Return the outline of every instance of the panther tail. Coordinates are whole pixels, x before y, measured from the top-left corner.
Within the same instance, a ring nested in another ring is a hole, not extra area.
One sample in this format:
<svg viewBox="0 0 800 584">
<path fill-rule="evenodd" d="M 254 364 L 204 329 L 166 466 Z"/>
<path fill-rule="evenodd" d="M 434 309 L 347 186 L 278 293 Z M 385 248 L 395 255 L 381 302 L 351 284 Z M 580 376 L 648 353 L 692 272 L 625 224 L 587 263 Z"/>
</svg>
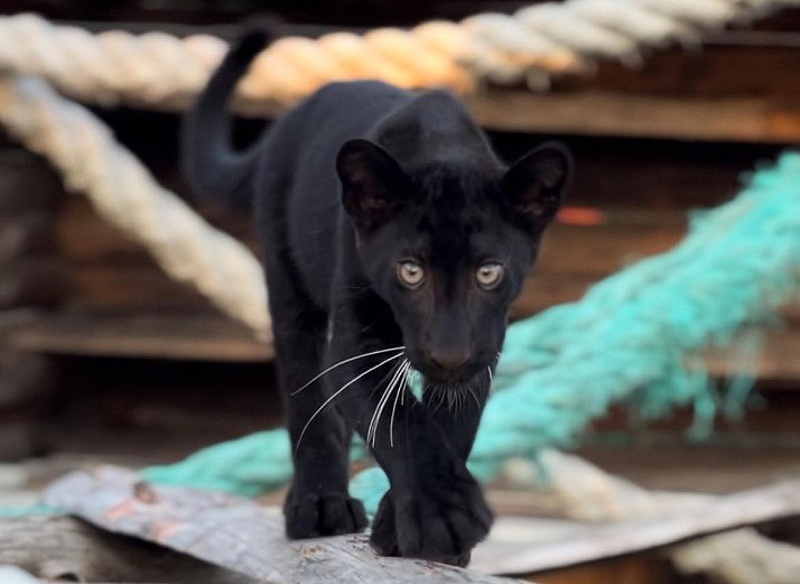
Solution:
<svg viewBox="0 0 800 584">
<path fill-rule="evenodd" d="M 251 178 L 254 171 L 255 151 L 235 151 L 231 144 L 232 117 L 227 108 L 227 104 L 240 78 L 244 76 L 250 64 L 272 39 L 272 35 L 264 30 L 255 30 L 246 34 L 229 52 L 184 120 L 181 143 L 183 169 L 195 193 L 202 198 L 230 207 L 247 209 L 252 203 Z"/>
</svg>

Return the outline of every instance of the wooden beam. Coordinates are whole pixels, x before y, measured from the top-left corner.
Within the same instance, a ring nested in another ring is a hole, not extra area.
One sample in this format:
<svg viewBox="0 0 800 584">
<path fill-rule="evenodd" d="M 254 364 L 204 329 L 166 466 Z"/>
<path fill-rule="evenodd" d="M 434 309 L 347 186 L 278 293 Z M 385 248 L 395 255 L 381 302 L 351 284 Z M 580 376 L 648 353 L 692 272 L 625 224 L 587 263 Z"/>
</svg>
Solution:
<svg viewBox="0 0 800 584">
<path fill-rule="evenodd" d="M 0 519 L 0 564 L 15 565 L 37 577 L 47 581 L 60 580 L 87 582 L 169 582 L 177 584 L 193 584 L 203 582 L 225 582 L 229 584 L 254 584 L 256 580 L 231 570 L 212 565 L 162 547 L 112 534 L 70 517 L 39 515 L 25 517 Z"/>
<path fill-rule="evenodd" d="M 751 376 L 759 379 L 781 381 L 791 380 L 796 381 L 800 380 L 800 331 L 796 328 L 792 330 L 773 329 L 763 333 L 763 343 L 757 355 L 753 356 L 748 355 L 735 347 L 722 349 L 718 348 L 708 349 L 704 354 L 704 365 L 712 375 L 723 377 L 733 377 L 741 375 Z M 757 331 L 750 331 L 750 334 L 762 334 Z M 746 330 L 743 334 L 749 334 Z"/>
<path fill-rule="evenodd" d="M 378 557 L 372 551 L 362 534 L 291 542 L 285 540 L 281 515 L 267 511 L 252 502 L 230 496 L 175 487 L 159 487 L 143 483 L 135 473 L 114 467 L 99 467 L 91 471 L 74 473 L 56 482 L 45 493 L 46 503 L 62 508 L 106 529 L 147 539 L 219 565 L 232 567 L 257 578 L 280 581 L 351 581 L 364 582 L 416 582 L 435 574 L 439 582 L 482 582 L 499 584 L 507 581 L 481 576 L 477 573 L 417 560 Z M 673 544 L 702 536 L 800 514 L 800 479 L 718 498 L 705 505 L 677 511 L 661 517 L 627 521 L 606 525 L 571 525 L 557 530 L 533 543 L 508 543 L 503 553 L 499 550 L 481 564 L 482 569 L 498 573 L 522 574 L 568 566 Z"/>
<path fill-rule="evenodd" d="M 258 506 L 255 502 L 227 495 L 175 487 L 152 486 L 142 482 L 139 475 L 119 468 L 104 466 L 89 471 L 73 473 L 56 482 L 45 493 L 46 503 L 66 510 L 108 530 L 135 536 L 270 583 L 304 582 L 308 584 L 338 582 L 351 584 L 400 583 L 414 584 L 434 580 L 438 583 L 511 584 L 516 581 L 423 560 L 382 557 L 373 552 L 364 534 L 293 541 L 285 539 L 282 516 Z"/>
<path fill-rule="evenodd" d="M 591 560 L 613 557 L 688 541 L 696 538 L 746 526 L 756 525 L 800 514 L 800 480 L 794 480 L 717 498 L 706 505 L 674 511 L 659 517 L 622 521 L 616 523 L 587 526 L 581 531 L 564 534 L 545 542 L 509 544 L 504 553 L 498 552 L 481 564 L 481 569 L 511 574 L 535 573 L 541 570 L 572 566 Z"/>
<path fill-rule="evenodd" d="M 263 362 L 275 357 L 272 344 L 258 342 L 247 328 L 223 316 L 208 315 L 152 314 L 136 312 L 124 314 L 105 315 L 91 314 L 66 314 L 19 328 L 10 335 L 10 342 L 17 349 L 31 352 L 112 357 L 111 356 L 250 363 Z"/>
<path fill-rule="evenodd" d="M 537 133 L 717 141 L 785 143 L 800 140 L 800 107 L 799 103 L 773 101 L 767 98 L 734 96 L 702 97 L 683 96 L 679 97 L 618 93 L 594 90 L 541 94 L 508 90 L 492 90 L 485 94 L 466 98 L 467 103 L 481 125 L 491 130 Z"/>
</svg>

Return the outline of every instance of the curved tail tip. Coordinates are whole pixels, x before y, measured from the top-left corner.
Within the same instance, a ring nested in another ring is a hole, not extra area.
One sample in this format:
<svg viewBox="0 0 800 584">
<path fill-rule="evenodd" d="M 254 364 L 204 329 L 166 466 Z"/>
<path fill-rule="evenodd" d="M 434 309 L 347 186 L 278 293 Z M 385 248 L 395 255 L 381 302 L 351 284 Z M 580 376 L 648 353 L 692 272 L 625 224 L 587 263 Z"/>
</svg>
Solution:
<svg viewBox="0 0 800 584">
<path fill-rule="evenodd" d="M 262 28 L 255 28 L 247 31 L 236 44 L 231 53 L 231 58 L 241 61 L 249 62 L 253 57 L 264 49 L 272 39 L 273 35 L 268 31 Z"/>
</svg>

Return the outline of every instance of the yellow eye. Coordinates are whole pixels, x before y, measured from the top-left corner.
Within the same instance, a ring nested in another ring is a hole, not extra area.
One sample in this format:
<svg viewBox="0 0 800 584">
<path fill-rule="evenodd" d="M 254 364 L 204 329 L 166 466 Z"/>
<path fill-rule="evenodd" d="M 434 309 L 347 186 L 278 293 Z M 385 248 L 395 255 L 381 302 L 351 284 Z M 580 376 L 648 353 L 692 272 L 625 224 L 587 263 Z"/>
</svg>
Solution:
<svg viewBox="0 0 800 584">
<path fill-rule="evenodd" d="M 424 269 L 417 263 L 410 261 L 405 261 L 398 264 L 397 271 L 397 277 L 402 284 L 408 288 L 412 289 L 416 289 L 424 282 L 425 276 Z"/>
<path fill-rule="evenodd" d="M 488 263 L 479 267 L 476 273 L 476 280 L 479 286 L 484 289 L 487 290 L 494 288 L 500 283 L 504 274 L 504 265 L 497 263 Z"/>
</svg>

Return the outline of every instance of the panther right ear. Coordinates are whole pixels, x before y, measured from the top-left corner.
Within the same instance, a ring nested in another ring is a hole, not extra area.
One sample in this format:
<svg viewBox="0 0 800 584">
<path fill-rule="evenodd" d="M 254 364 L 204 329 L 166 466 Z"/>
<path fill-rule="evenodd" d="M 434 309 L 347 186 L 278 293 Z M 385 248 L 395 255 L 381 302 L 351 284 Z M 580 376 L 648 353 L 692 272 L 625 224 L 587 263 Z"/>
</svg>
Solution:
<svg viewBox="0 0 800 584">
<path fill-rule="evenodd" d="M 561 204 L 562 196 L 571 176 L 573 163 L 569 151 L 561 143 L 548 142 L 536 148 L 514 164 L 507 172 L 503 179 L 504 190 L 520 219 L 535 233 L 540 232 L 555 216 Z"/>
<path fill-rule="evenodd" d="M 409 190 L 409 179 L 395 159 L 379 146 L 367 140 L 355 139 L 347 142 L 341 147 L 336 160 L 336 169 L 342 185 L 342 204 L 360 233 L 367 233 L 383 225 L 394 216 L 404 195 Z"/>
</svg>

